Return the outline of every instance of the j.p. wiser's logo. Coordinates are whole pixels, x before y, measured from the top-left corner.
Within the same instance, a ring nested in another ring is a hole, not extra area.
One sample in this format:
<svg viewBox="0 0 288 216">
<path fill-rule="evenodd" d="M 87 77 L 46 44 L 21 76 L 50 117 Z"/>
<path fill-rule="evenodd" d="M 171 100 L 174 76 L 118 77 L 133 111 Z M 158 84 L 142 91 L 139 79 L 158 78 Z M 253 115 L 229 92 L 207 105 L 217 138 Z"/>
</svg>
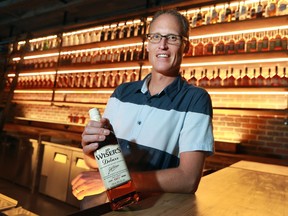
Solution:
<svg viewBox="0 0 288 216">
<path fill-rule="evenodd" d="M 110 189 L 122 184 L 130 180 L 131 179 L 123 156 L 122 153 L 120 146 L 116 144 L 113 145 L 111 145 L 105 146 L 95 151 L 94 155 L 96 160 L 97 160 L 99 171 L 105 185 L 106 189 Z"/>
<path fill-rule="evenodd" d="M 116 156 L 116 155 L 121 153 L 121 149 L 118 145 L 118 147 L 114 149 L 108 148 L 105 149 L 105 152 L 100 152 L 100 151 L 95 154 L 95 156 L 97 160 L 97 161 L 101 161 L 103 165 L 104 164 L 109 164 L 107 163 L 112 162 L 118 159 L 118 157 L 110 157 L 112 156 Z"/>
</svg>

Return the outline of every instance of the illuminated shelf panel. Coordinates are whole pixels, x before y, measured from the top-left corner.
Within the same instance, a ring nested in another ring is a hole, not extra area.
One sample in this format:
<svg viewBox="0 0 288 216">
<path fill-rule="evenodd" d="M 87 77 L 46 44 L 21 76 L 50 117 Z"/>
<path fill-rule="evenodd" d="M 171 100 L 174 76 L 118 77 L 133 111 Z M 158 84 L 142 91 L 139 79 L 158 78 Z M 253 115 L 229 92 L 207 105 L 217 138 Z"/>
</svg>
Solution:
<svg viewBox="0 0 288 216">
<path fill-rule="evenodd" d="M 232 115 L 251 116 L 272 117 L 275 118 L 286 118 L 288 117 L 288 113 L 287 110 L 283 110 L 263 109 L 243 108 L 227 108 L 217 107 L 213 107 L 213 114 L 225 115 Z"/>
<path fill-rule="evenodd" d="M 243 64 L 241 65 L 252 64 L 258 64 L 258 68 L 259 67 L 259 63 L 262 64 L 279 63 L 288 64 L 288 51 L 286 50 L 284 51 L 279 51 L 257 52 L 251 53 L 233 54 L 221 55 L 199 56 L 187 57 L 183 58 L 182 64 L 181 67 L 187 67 L 208 66 L 231 65 L 238 65 Z"/>
<path fill-rule="evenodd" d="M 209 92 L 209 94 L 221 94 L 225 95 L 230 94 L 247 95 L 251 94 L 256 95 L 277 95 L 275 94 L 282 95 L 287 95 L 288 97 L 288 87 L 233 87 L 224 87 L 214 88 L 216 87 L 211 88 L 207 87 L 208 88 L 204 88 Z M 114 90 L 114 88 L 55 88 L 55 93 L 88 93 L 104 93 L 102 94 L 112 93 Z M 54 91 L 51 89 L 20 89 L 13 91 L 16 93 L 24 93 L 22 94 L 31 93 L 51 93 Z"/>
<path fill-rule="evenodd" d="M 270 28 L 277 30 L 279 27 L 282 28 L 288 28 L 288 15 L 284 15 L 286 16 L 278 16 L 266 18 L 253 19 L 247 20 L 243 20 L 231 22 L 213 24 L 200 26 L 201 27 L 192 28 L 190 31 L 190 39 L 197 38 L 201 37 L 205 35 L 211 35 L 220 33 L 224 33 L 229 36 L 229 32 L 233 34 L 238 33 L 240 34 L 248 31 L 249 32 L 254 32 L 258 30 L 262 31 L 264 28 L 268 30 Z"/>
</svg>

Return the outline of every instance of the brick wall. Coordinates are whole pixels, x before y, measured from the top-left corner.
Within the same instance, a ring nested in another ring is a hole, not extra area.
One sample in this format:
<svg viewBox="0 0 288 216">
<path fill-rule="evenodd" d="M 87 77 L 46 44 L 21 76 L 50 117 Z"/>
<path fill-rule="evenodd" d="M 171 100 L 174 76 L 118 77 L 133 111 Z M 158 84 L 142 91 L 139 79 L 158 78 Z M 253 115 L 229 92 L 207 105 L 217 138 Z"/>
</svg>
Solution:
<svg viewBox="0 0 288 216">
<path fill-rule="evenodd" d="M 239 110 L 234 111 L 233 114 L 227 114 L 225 111 L 219 112 L 215 108 L 213 122 L 215 139 L 240 142 L 242 144 L 241 152 L 246 154 L 271 157 L 284 159 L 288 160 L 288 127 L 284 124 L 285 116 L 273 115 L 268 115 L 262 112 L 251 115 Z M 48 102 L 46 103 L 34 103 L 30 104 L 24 103 L 17 103 L 15 110 L 15 116 L 35 119 L 47 121 L 64 122 L 69 122 L 68 116 L 72 114 L 82 116 L 88 118 L 88 111 L 92 106 L 82 106 L 75 104 L 75 106 L 53 106 Z M 211 96 L 214 107 L 239 107 L 271 109 L 287 109 L 287 96 L 281 95 L 216 95 L 211 92 Z M 55 101 L 67 102 L 98 103 L 106 103 L 109 97 L 110 93 L 71 93 L 64 92 L 55 94 Z M 15 93 L 14 100 L 51 100 L 52 93 L 28 93 Z M 103 113 L 103 107 L 99 110 Z"/>
</svg>

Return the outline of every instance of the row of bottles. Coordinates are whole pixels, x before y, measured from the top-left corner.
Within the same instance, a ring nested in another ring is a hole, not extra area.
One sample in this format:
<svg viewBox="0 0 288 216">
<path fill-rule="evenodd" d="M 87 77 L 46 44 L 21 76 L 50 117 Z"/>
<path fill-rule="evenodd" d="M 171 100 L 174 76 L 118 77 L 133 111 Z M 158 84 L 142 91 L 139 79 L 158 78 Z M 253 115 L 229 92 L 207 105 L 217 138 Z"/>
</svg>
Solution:
<svg viewBox="0 0 288 216">
<path fill-rule="evenodd" d="M 194 69 L 190 71 L 190 75 L 189 78 L 183 69 L 182 75 L 188 82 L 190 84 L 203 87 L 272 87 L 270 86 L 277 87 L 288 87 L 288 77 L 286 74 L 286 69 L 284 66 L 283 69 L 282 75 L 278 75 L 278 66 L 275 66 L 274 72 L 270 67 L 264 74 L 263 72 L 263 68 L 261 67 L 257 69 L 255 68 L 249 68 L 247 67 L 238 69 L 238 76 L 235 77 L 234 68 L 226 69 L 220 69 L 220 68 L 210 71 L 206 69 L 201 71 L 197 71 Z M 212 76 L 207 75 L 212 73 Z"/>
<path fill-rule="evenodd" d="M 117 70 L 119 71 L 107 71 L 92 73 L 84 73 L 78 74 L 80 73 L 70 74 L 60 74 L 57 80 L 57 87 L 60 88 L 114 88 L 121 84 L 122 83 L 135 81 L 139 79 L 139 74 L 135 69 L 131 71 L 124 70 L 124 71 Z"/>
<path fill-rule="evenodd" d="M 242 0 L 240 1 L 233 1 L 197 9 L 196 8 L 181 12 L 190 20 L 190 24 L 192 28 L 204 25 L 241 20 L 265 17 L 288 15 L 288 0 L 261 0 L 257 1 L 253 0 Z M 146 34 L 151 20 L 151 16 L 146 19 L 137 19 L 119 22 L 77 31 L 63 33 L 62 38 L 62 47 L 71 46 L 96 42 L 114 40 L 138 36 Z M 28 51 L 39 51 L 51 49 L 59 47 L 60 43 L 60 38 L 56 35 L 46 37 L 33 39 L 29 40 Z M 14 45 L 12 43 L 9 48 L 10 52 L 21 50 L 25 45 L 25 41 L 21 41 Z"/>
<path fill-rule="evenodd" d="M 262 0 L 256 1 L 250 0 L 242 0 L 240 1 L 233 1 L 229 2 L 202 8 L 190 10 L 184 12 L 188 19 L 192 28 L 204 25 L 227 22 L 242 20 L 251 19 L 255 19 L 265 17 L 279 16 L 288 14 L 288 0 Z"/>
<path fill-rule="evenodd" d="M 96 42 L 115 40 L 119 39 L 132 37 L 144 35 L 146 32 L 144 23 L 142 20 L 136 19 L 137 20 L 132 20 L 124 22 L 120 22 L 115 24 L 101 26 L 90 29 L 82 30 L 78 32 L 66 33 L 63 34 L 63 46 L 71 46 Z"/>
<path fill-rule="evenodd" d="M 50 36 L 41 38 L 32 39 L 31 38 L 26 46 L 26 41 L 21 41 L 16 44 L 10 44 L 9 47 L 9 53 L 11 53 L 23 50 L 25 46 L 26 48 L 25 52 L 26 51 L 30 52 L 35 51 L 43 51 L 47 50 L 54 49 L 58 48 L 60 46 L 60 42 L 59 37 L 56 36 L 58 35 L 54 35 Z"/>
<path fill-rule="evenodd" d="M 193 39 L 190 44 L 190 48 L 186 56 L 193 56 L 212 55 L 227 54 L 242 53 L 261 52 L 283 50 L 288 50 L 287 43 L 288 33 L 288 29 L 278 29 L 278 30 L 258 32 L 247 33 L 214 37 L 206 38 Z"/>
<path fill-rule="evenodd" d="M 62 74 L 58 74 L 56 84 L 57 89 L 58 88 L 114 88 L 122 83 L 135 81 L 139 79 L 139 74 L 135 69 L 131 71 L 126 70 L 122 71 L 118 70 L 119 71 L 107 71 L 91 73 L 78 73 Z M 41 75 L 21 76 L 18 78 L 17 89 L 49 89 L 53 88 L 54 84 L 55 76 L 54 74 L 50 75 Z M 10 87 L 13 78 L 10 77 L 6 83 L 6 88 Z"/>
<path fill-rule="evenodd" d="M 144 60 L 148 58 L 147 50 L 145 49 L 144 48 L 144 53 L 142 53 L 142 46 L 137 46 L 133 47 L 129 46 L 131 47 L 116 48 L 112 49 L 105 49 L 94 51 L 83 52 L 75 53 L 67 53 L 63 55 L 61 55 L 60 60 L 60 66 L 72 65 L 79 64 L 92 64 L 105 63 L 118 62 L 135 61 Z"/>
</svg>

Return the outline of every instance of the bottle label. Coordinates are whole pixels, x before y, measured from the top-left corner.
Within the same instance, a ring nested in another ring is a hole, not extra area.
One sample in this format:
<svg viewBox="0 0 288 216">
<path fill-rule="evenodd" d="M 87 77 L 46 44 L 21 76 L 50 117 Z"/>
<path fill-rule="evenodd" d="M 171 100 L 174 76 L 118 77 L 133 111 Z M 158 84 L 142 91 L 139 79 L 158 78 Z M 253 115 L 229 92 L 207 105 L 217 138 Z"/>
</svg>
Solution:
<svg viewBox="0 0 288 216">
<path fill-rule="evenodd" d="M 130 175 L 123 156 L 122 153 L 120 146 L 117 144 L 111 144 L 113 145 L 108 145 L 101 148 L 96 151 L 95 151 L 94 155 L 97 162 L 98 163 L 99 171 L 103 180 L 106 189 L 109 189 L 114 188 L 122 184 L 131 180 Z"/>
</svg>

